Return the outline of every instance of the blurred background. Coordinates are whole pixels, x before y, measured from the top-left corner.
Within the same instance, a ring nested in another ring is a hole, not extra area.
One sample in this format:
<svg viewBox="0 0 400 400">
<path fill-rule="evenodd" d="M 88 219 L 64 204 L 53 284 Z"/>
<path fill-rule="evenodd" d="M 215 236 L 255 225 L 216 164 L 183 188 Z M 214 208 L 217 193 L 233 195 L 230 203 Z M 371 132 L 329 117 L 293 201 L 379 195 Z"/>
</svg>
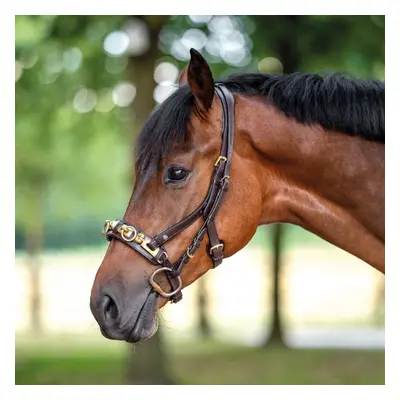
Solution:
<svg viewBox="0 0 400 400">
<path fill-rule="evenodd" d="M 89 309 L 90 288 L 108 244 L 100 232 L 105 219 L 120 218 L 125 211 L 132 188 L 134 139 L 151 110 L 175 90 L 179 74 L 188 61 L 190 47 L 199 50 L 210 64 L 214 76 L 218 77 L 239 71 L 272 73 L 346 71 L 360 78 L 385 79 L 384 42 L 385 16 L 222 16 L 192 15 L 181 16 L 15 16 L 16 162 L 16 228 L 15 233 L 17 300 L 16 305 L 16 384 L 384 384 L 384 345 L 385 295 L 384 276 L 363 262 L 300 228 L 289 225 L 260 226 L 250 245 L 184 290 L 184 300 L 175 305 L 167 305 L 161 314 L 161 328 L 152 339 L 137 345 L 111 341 L 102 337 Z"/>
</svg>

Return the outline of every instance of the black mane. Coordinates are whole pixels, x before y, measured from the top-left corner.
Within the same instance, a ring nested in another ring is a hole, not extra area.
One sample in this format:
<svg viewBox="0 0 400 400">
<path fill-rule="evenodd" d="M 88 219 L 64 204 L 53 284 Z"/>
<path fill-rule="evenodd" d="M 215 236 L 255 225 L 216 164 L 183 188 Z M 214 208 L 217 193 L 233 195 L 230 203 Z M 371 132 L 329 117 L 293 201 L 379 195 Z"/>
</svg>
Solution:
<svg viewBox="0 0 400 400">
<path fill-rule="evenodd" d="M 385 143 L 385 86 L 383 82 L 376 80 L 361 80 L 352 78 L 343 74 L 336 73 L 323 76 L 313 73 L 296 73 L 284 75 L 275 75 L 254 73 L 232 75 L 227 78 L 215 81 L 222 83 L 233 92 L 251 95 L 264 96 L 274 106 L 287 116 L 303 124 L 318 124 L 328 130 L 333 130 L 345 133 L 352 136 L 356 135 L 372 141 Z M 150 114 L 138 138 L 136 149 L 136 167 L 141 175 L 145 173 L 148 176 L 153 173 L 158 164 L 159 160 L 167 154 L 171 145 L 186 140 L 187 124 L 190 119 L 194 97 L 191 91 L 187 86 L 183 86 L 174 92 Z"/>
</svg>

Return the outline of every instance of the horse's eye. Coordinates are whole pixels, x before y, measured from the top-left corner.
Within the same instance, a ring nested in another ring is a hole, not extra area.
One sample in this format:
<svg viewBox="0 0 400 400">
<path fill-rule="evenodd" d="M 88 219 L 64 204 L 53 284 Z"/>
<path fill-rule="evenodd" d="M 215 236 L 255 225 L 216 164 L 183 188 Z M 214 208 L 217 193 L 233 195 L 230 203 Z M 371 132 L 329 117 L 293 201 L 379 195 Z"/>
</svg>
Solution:
<svg viewBox="0 0 400 400">
<path fill-rule="evenodd" d="M 185 180 L 187 177 L 189 173 L 189 171 L 182 167 L 172 167 L 168 169 L 168 181 L 172 183 L 177 183 Z"/>
</svg>

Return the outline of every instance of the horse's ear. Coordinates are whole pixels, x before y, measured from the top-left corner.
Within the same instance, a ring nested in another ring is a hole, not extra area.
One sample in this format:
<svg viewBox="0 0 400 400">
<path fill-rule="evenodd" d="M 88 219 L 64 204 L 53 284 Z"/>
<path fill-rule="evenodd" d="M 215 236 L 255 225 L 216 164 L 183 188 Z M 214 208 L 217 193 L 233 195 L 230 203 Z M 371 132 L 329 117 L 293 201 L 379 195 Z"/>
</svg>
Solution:
<svg viewBox="0 0 400 400">
<path fill-rule="evenodd" d="M 179 81 L 186 79 L 188 84 L 191 89 L 200 108 L 206 111 L 211 107 L 214 96 L 214 83 L 211 71 L 209 65 L 199 52 L 192 48 L 190 51 L 191 57 L 189 64 L 182 73 Z"/>
<path fill-rule="evenodd" d="M 182 85 L 188 84 L 188 70 L 189 66 L 186 66 L 182 72 L 181 73 L 179 77 L 179 87 L 184 86 Z"/>
</svg>

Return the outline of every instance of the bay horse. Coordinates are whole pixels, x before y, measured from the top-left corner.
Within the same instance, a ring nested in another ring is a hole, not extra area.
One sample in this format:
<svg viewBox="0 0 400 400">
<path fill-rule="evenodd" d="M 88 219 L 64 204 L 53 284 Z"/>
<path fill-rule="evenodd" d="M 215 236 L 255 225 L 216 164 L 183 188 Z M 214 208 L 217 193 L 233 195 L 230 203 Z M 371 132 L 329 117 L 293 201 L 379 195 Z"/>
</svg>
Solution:
<svg viewBox="0 0 400 400">
<path fill-rule="evenodd" d="M 110 243 L 94 281 L 91 293 L 90 308 L 105 338 L 135 342 L 149 338 L 157 331 L 157 313 L 168 301 L 177 302 L 182 298 L 181 290 L 245 246 L 254 235 L 258 226 L 273 223 L 288 223 L 298 225 L 366 262 L 384 274 L 385 226 L 385 174 L 384 83 L 376 80 L 359 80 L 340 74 L 297 73 L 277 75 L 246 73 L 232 75 L 225 79 L 214 81 L 209 65 L 199 52 L 191 48 L 189 63 L 179 77 L 179 87 L 151 113 L 138 137 L 135 159 L 135 184 L 123 220 L 106 221 L 103 231 Z"/>
</svg>

